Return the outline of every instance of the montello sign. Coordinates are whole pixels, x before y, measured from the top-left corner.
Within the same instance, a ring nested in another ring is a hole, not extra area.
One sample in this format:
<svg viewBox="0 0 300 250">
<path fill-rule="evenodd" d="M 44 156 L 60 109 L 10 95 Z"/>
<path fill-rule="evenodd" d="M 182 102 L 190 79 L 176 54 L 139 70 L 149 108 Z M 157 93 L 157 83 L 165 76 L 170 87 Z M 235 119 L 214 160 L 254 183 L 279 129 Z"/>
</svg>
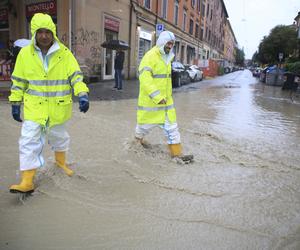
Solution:
<svg viewBox="0 0 300 250">
<path fill-rule="evenodd" d="M 46 13 L 50 15 L 56 15 L 56 1 L 54 0 L 52 1 L 43 2 L 27 5 L 26 8 L 26 17 L 30 17 L 32 16 L 36 13 Z"/>
</svg>

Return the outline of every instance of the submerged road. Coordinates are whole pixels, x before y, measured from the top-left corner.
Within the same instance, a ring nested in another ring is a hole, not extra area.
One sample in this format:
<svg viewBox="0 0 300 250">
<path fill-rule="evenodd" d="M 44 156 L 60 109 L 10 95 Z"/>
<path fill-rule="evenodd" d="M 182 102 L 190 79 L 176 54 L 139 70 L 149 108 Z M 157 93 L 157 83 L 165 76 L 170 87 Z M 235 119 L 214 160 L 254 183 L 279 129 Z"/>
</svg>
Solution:
<svg viewBox="0 0 300 250">
<path fill-rule="evenodd" d="M 8 193 L 8 186 L 16 181 L 16 171 L 18 167 L 18 140 L 21 126 L 10 118 L 10 106 L 5 102 L 0 102 L 0 172 L 0 249 L 26 250 L 53 249 L 163 249 L 203 249 L 207 250 L 224 249 L 262 249 L 295 250 L 300 249 L 300 101 L 298 96 L 292 101 L 280 88 L 262 85 L 248 71 L 244 70 L 213 79 L 186 85 L 174 90 L 174 98 L 184 151 L 195 155 L 195 163 L 187 165 L 180 165 L 169 158 L 165 139 L 161 130 L 156 129 L 147 139 L 151 146 L 148 150 L 143 148 L 133 142 L 136 115 L 137 89 L 127 91 L 130 86 L 139 87 L 135 82 L 128 83 L 123 93 L 113 93 L 109 85 L 104 86 L 107 92 L 92 91 L 94 96 L 89 113 L 83 114 L 78 111 L 78 103 L 74 103 L 73 117 L 68 126 L 72 141 L 67 160 L 77 174 L 71 178 L 62 174 L 54 165 L 54 157 L 49 147 L 45 145 L 46 166 L 38 170 L 36 181 L 37 188 L 33 196 L 21 204 L 15 195 Z M 103 98 L 109 94 L 114 96 L 123 94 L 123 98 Z"/>
</svg>

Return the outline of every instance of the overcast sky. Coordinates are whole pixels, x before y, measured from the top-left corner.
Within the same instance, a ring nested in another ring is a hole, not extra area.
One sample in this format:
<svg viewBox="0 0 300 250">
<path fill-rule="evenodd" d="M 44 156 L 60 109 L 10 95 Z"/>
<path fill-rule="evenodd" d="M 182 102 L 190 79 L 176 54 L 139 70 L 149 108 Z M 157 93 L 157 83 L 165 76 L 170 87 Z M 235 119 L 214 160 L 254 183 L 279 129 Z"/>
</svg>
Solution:
<svg viewBox="0 0 300 250">
<path fill-rule="evenodd" d="M 225 5 L 228 13 L 230 22 L 236 38 L 240 48 L 244 48 L 245 55 L 246 59 L 251 59 L 253 55 L 258 48 L 258 46 L 263 37 L 268 35 L 271 29 L 280 24 L 285 25 L 291 25 L 300 10 L 300 0 L 224 0 Z"/>
</svg>

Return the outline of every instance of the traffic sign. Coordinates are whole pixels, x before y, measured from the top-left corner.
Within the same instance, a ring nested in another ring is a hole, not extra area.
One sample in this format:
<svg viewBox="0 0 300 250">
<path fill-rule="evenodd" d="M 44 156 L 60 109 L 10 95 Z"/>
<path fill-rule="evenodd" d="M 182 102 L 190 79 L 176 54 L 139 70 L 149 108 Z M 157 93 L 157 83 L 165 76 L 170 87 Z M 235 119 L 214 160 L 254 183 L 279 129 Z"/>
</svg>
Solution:
<svg viewBox="0 0 300 250">
<path fill-rule="evenodd" d="M 156 34 L 159 35 L 164 29 L 164 24 L 156 24 Z"/>
</svg>

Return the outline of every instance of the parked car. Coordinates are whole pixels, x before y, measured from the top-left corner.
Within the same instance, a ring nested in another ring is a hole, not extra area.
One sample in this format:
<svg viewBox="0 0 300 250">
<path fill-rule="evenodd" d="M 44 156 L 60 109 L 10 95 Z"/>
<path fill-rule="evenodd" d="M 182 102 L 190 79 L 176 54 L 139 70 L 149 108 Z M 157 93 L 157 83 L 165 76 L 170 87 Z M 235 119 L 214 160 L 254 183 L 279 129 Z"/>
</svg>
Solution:
<svg viewBox="0 0 300 250">
<path fill-rule="evenodd" d="M 189 73 L 186 70 L 185 66 L 181 63 L 176 61 L 172 63 L 172 86 L 175 87 L 180 87 L 181 85 L 190 83 L 191 79 L 190 81 Z"/>
<path fill-rule="evenodd" d="M 260 77 L 260 76 L 262 69 L 258 67 L 256 68 L 252 71 L 253 78 L 254 77 Z"/>
<path fill-rule="evenodd" d="M 269 68 L 270 67 L 265 67 L 261 72 L 259 77 L 261 82 L 265 83 L 266 81 L 266 75 L 267 71 Z"/>
<path fill-rule="evenodd" d="M 199 81 L 203 80 L 203 73 L 202 71 L 198 66 L 194 65 L 185 65 L 185 68 L 188 73 L 190 78 L 192 82 Z"/>
</svg>

